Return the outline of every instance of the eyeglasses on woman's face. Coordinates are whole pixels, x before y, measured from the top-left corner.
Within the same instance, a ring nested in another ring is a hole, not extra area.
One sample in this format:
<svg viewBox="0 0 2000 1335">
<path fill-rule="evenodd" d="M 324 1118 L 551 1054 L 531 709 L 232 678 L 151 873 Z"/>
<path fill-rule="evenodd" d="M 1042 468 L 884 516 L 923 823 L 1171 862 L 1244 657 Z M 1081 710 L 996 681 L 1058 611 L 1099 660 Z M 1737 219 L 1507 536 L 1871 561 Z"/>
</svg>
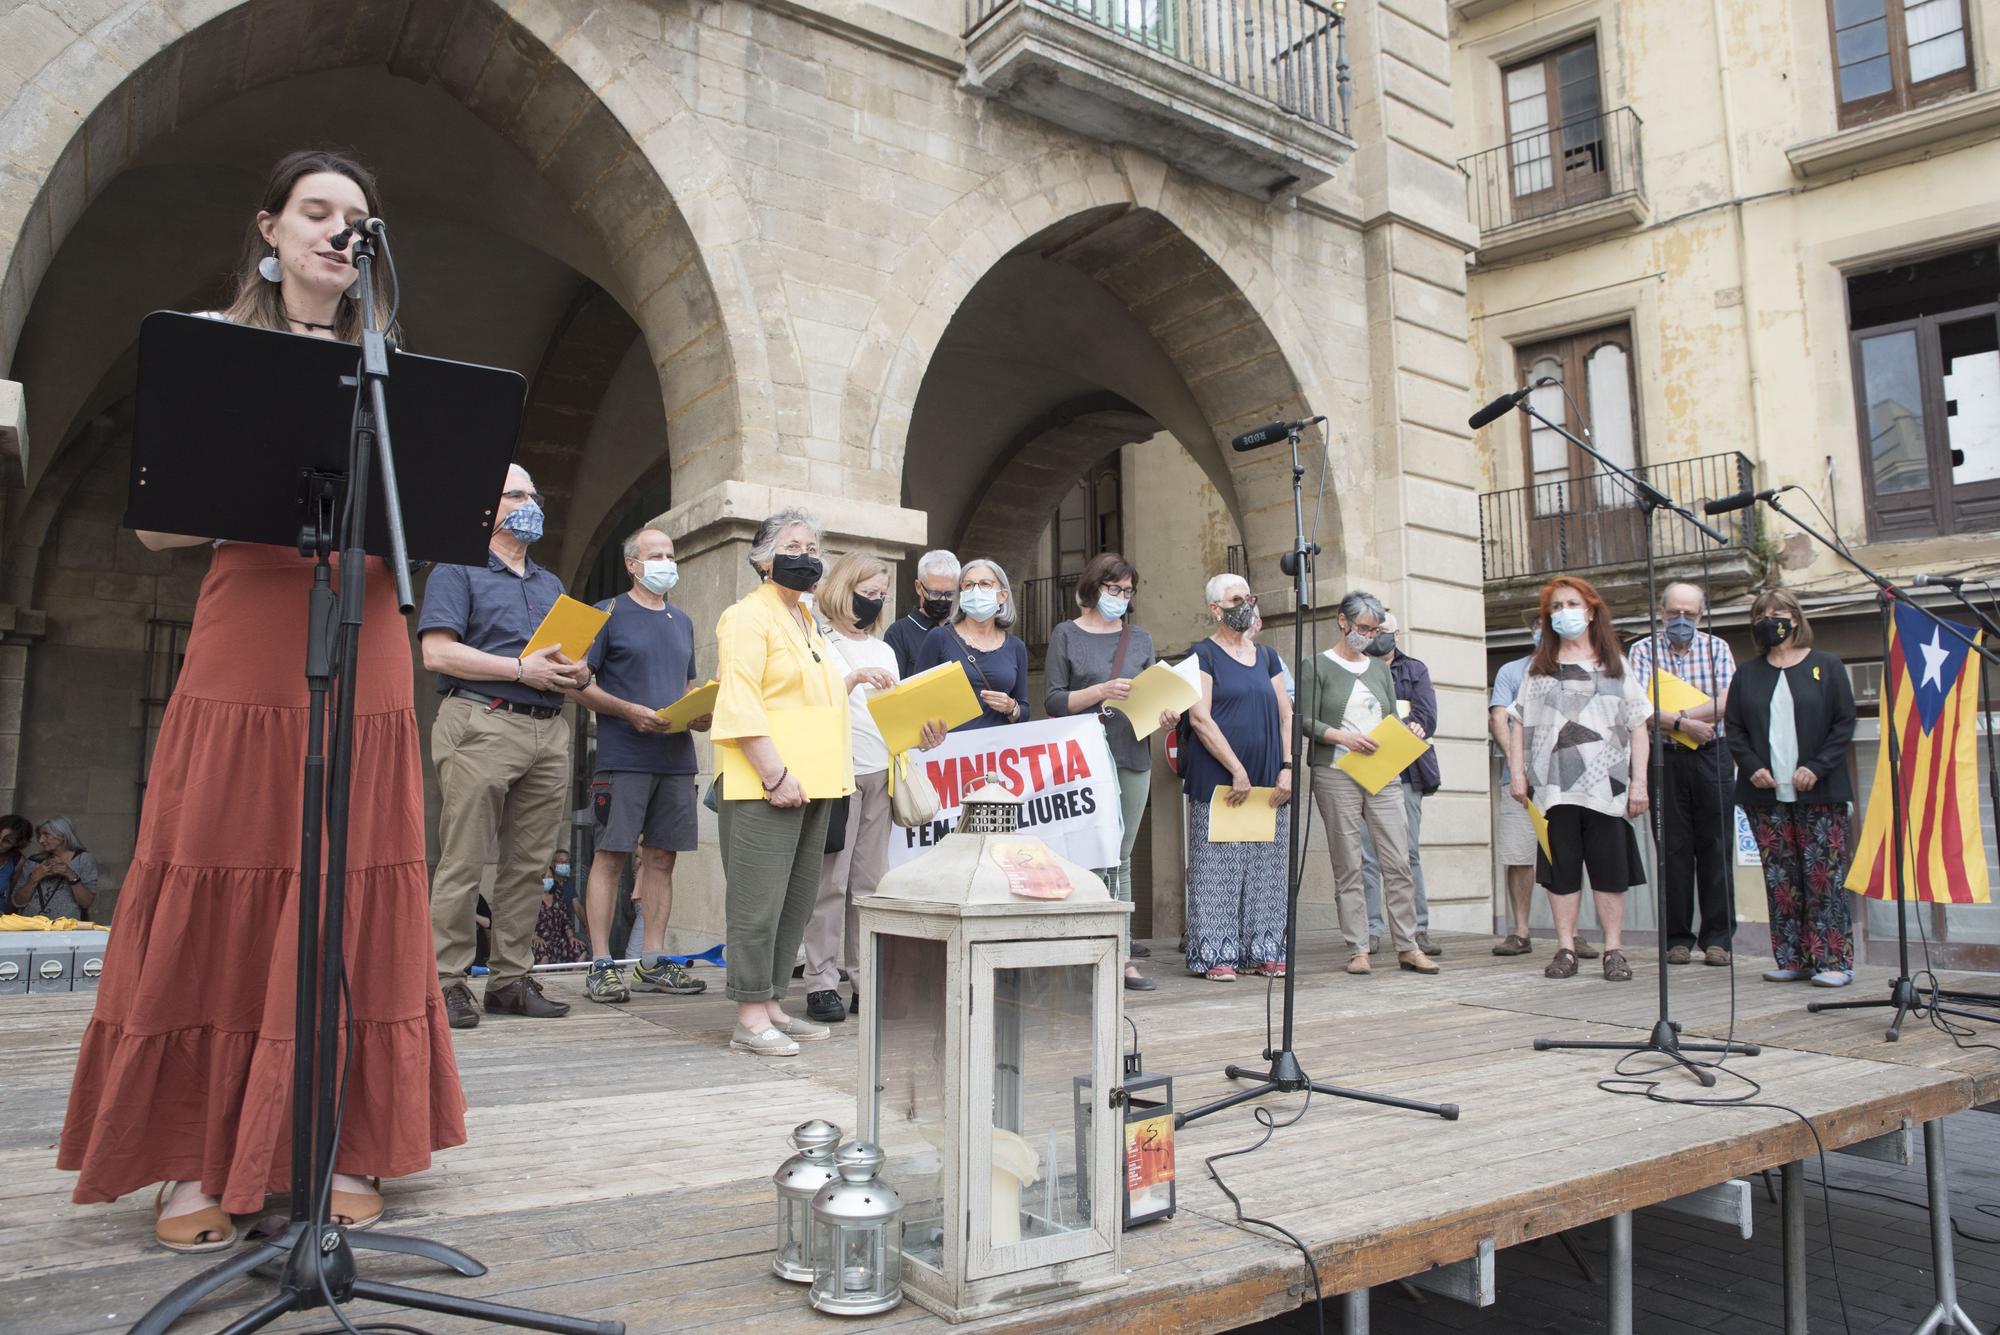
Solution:
<svg viewBox="0 0 2000 1335">
<path fill-rule="evenodd" d="M 1232 594 L 1220 600 L 1216 605 L 1225 609 L 1243 606 L 1257 607 L 1258 599 L 1256 595 L 1246 592 Z"/>
<path fill-rule="evenodd" d="M 1135 595 L 1135 585 L 1128 582 L 1120 584 L 1108 584 L 1101 586 L 1100 592 L 1128 600 Z"/>
<path fill-rule="evenodd" d="M 962 582 L 960 586 L 960 592 L 968 592 L 979 590 L 998 593 L 1000 587 L 997 581 L 990 578 L 978 578 Z"/>
</svg>

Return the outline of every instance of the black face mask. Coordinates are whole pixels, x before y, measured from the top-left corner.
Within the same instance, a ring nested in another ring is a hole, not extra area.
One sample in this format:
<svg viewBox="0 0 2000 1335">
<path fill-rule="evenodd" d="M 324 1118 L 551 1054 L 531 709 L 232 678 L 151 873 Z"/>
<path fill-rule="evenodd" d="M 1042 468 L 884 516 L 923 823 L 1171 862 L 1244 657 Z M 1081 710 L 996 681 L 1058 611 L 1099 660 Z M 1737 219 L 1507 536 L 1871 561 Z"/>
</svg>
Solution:
<svg viewBox="0 0 2000 1335">
<path fill-rule="evenodd" d="M 857 628 L 869 626 L 873 624 L 882 611 L 885 600 L 881 598 L 869 598 L 857 594 L 852 597 L 852 608 Z"/>
<path fill-rule="evenodd" d="M 923 597 L 922 608 L 925 615 L 934 622 L 943 622 L 950 614 L 954 600 L 949 596 L 938 597 L 927 594 Z"/>
<path fill-rule="evenodd" d="M 806 592 L 816 586 L 822 577 L 824 568 L 819 558 L 801 554 L 778 554 L 773 558 L 771 576 L 772 581 L 782 587 L 798 592 Z"/>
<path fill-rule="evenodd" d="M 1774 617 L 1763 617 L 1754 623 L 1752 629 L 1754 639 L 1761 646 L 1767 649 L 1776 647 L 1787 641 L 1791 636 L 1793 628 L 1791 620 Z"/>
</svg>

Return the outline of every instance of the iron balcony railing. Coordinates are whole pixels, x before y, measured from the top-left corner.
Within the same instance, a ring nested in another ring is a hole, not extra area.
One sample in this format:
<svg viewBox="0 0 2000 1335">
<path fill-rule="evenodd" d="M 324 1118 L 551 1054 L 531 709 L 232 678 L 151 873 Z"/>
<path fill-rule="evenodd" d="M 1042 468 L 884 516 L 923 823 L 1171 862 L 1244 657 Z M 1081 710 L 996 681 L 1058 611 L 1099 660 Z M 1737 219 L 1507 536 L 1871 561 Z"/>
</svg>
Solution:
<svg viewBox="0 0 2000 1335">
<path fill-rule="evenodd" d="M 1546 576 L 1644 560 L 1646 553 L 1646 517 L 1614 474 L 1598 474 L 1486 493 L 1480 497 L 1482 565 L 1486 582 Z M 1641 477 L 1678 503 L 1697 509 L 1702 501 L 1752 490 L 1753 466 L 1742 453 L 1729 452 L 1657 464 L 1638 470 Z M 1691 526 L 1668 515 L 1655 524 L 1656 553 L 1664 559 L 1718 550 Z M 1757 540 L 1755 507 L 1707 519 L 1729 540 L 1730 549 L 1753 549 Z"/>
<path fill-rule="evenodd" d="M 1349 121 L 1349 68 L 1346 55 L 1343 0 L 1328 5 L 1312 0 L 966 0 L 966 38 L 1010 7 L 1028 5 L 1078 18 L 1156 55 L 1213 78 L 1335 132 L 1345 134 Z"/>
<path fill-rule="evenodd" d="M 1623 194 L 1643 194 L 1641 118 L 1626 106 L 1573 119 L 1562 124 L 1516 135 L 1507 143 L 1459 160 L 1467 185 L 1468 213 L 1483 234 Z"/>
<path fill-rule="evenodd" d="M 1054 627 L 1077 614 L 1075 594 L 1079 576 L 1072 574 L 1025 580 L 1016 585 L 1017 615 L 1012 631 L 1029 649 L 1038 651 L 1046 647 Z"/>
</svg>

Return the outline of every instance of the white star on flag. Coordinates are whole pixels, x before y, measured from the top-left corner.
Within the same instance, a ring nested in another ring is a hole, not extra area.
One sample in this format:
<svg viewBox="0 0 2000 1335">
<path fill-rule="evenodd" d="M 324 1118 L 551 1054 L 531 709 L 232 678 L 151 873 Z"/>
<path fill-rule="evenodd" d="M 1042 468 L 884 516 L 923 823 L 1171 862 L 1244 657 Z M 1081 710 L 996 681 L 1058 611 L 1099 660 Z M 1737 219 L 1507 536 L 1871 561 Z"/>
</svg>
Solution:
<svg viewBox="0 0 2000 1335">
<path fill-rule="evenodd" d="M 1924 673 L 1919 689 L 1935 685 L 1942 689 L 1942 680 L 1941 673 L 1950 656 L 1941 644 L 1940 633 L 1934 626 L 1932 640 L 1928 643 L 1919 646 L 1924 662 Z"/>
</svg>

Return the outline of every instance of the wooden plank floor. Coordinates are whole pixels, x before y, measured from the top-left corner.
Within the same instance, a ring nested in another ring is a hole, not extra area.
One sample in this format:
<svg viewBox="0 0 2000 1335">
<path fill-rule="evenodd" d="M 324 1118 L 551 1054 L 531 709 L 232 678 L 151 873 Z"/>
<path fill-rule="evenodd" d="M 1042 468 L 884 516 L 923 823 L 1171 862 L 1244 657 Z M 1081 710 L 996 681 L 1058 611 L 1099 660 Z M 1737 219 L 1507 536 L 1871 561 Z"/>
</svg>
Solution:
<svg viewBox="0 0 2000 1335">
<path fill-rule="evenodd" d="M 1613 1072 L 1609 1054 L 1532 1052 L 1534 1037 L 1639 1037 L 1655 1007 L 1651 952 L 1634 953 L 1635 982 L 1614 986 L 1587 972 L 1562 983 L 1540 977 L 1550 946 L 1525 959 L 1495 960 L 1484 938 L 1452 938 L 1438 979 L 1385 969 L 1366 979 L 1342 975 L 1337 939 L 1303 943 L 1296 1047 L 1308 1073 L 1323 1081 L 1461 1106 L 1459 1122 L 1325 1097 L 1257 1153 L 1219 1165 L 1250 1213 L 1287 1226 L 1311 1244 L 1328 1294 L 1387 1281 L 1471 1254 L 1484 1237 L 1502 1248 L 1812 1153 L 1812 1133 L 1778 1107 L 1698 1108 L 1617 1096 L 1596 1087 Z M 579 978 L 556 980 L 550 991 L 577 1003 L 570 1018 L 546 1022 L 494 1018 L 455 1039 L 472 1107 L 469 1144 L 440 1156 L 431 1171 L 389 1188 L 392 1227 L 462 1247 L 492 1267 L 482 1280 L 447 1279 L 409 1259 L 363 1256 L 370 1277 L 627 1322 L 635 1332 L 833 1330 L 767 1268 L 772 1211 L 768 1181 L 790 1126 L 815 1115 L 852 1127 L 856 1022 L 788 1062 L 727 1053 L 730 1007 L 713 989 L 698 999 L 646 995 L 615 1009 L 583 1002 Z M 145 1202 L 75 1208 L 52 1154 L 89 996 L 0 1002 L 0 1330 L 21 1335 L 120 1329 L 205 1262 L 152 1249 Z M 1962 1051 L 1925 1023 L 1910 1022 L 1900 1044 L 1882 1042 L 1883 1012 L 1806 1016 L 1805 1001 L 1834 994 L 1758 980 L 1764 962 L 1745 959 L 1735 977 L 1736 1034 L 1769 1045 L 1763 1056 L 1731 1060 L 1763 1085 L 1762 1102 L 1798 1109 L 1830 1148 L 2000 1097 L 2000 1054 Z M 1254 1142 L 1263 1132 L 1241 1108 L 1186 1127 L 1180 1139 L 1181 1214 L 1126 1238 L 1130 1283 L 1110 1293 L 969 1326 L 975 1331 L 1214 1331 L 1292 1310 L 1310 1292 L 1295 1248 L 1239 1224 L 1200 1160 Z M 1185 976 L 1164 950 L 1154 962 L 1159 992 L 1126 995 L 1150 1071 L 1171 1072 L 1183 1108 L 1228 1093 L 1223 1064 L 1262 1065 L 1266 989 L 1260 980 L 1221 986 Z M 1727 1031 L 1731 971 L 1697 966 L 1673 970 L 1675 1013 L 1691 1034 Z M 264 1291 L 251 1285 L 212 1303 L 189 1329 L 214 1329 Z M 911 1332 L 948 1329 L 912 1303 L 869 1324 Z M 1869 969 L 1844 996 L 1880 996 L 1886 973 Z M 328 1325 L 326 1312 L 290 1318 L 271 1328 L 296 1332 Z M 414 1324 L 439 1332 L 473 1330 L 472 1324 L 418 1315 Z M 1699 1094 L 1691 1079 L 1668 1075 L 1666 1093 Z M 1281 1118 L 1301 1100 L 1275 1100 Z"/>
</svg>

